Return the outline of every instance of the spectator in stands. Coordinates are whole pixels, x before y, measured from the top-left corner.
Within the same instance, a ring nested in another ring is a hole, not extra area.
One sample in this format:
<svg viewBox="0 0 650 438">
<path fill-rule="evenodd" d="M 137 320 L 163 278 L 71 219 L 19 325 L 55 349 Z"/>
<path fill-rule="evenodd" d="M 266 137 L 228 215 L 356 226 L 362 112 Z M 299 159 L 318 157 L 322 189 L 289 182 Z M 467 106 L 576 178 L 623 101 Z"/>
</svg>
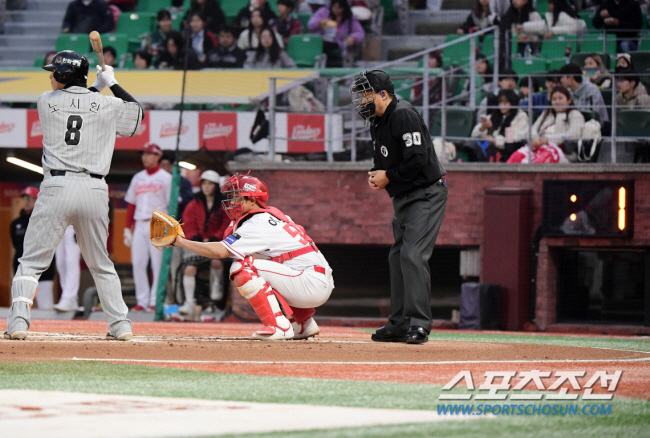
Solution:
<svg viewBox="0 0 650 438">
<path fill-rule="evenodd" d="M 293 14 L 294 6 L 294 2 L 291 0 L 278 0 L 277 7 L 279 16 L 273 25 L 274 29 L 282 36 L 284 45 L 286 47 L 289 41 L 289 36 L 303 33 L 303 26 L 299 19 Z"/>
<path fill-rule="evenodd" d="M 593 24 L 595 28 L 609 30 L 613 31 L 617 35 L 618 51 L 627 53 L 638 49 L 639 30 L 642 28 L 642 14 L 640 6 L 636 0 L 603 0 L 596 12 L 593 18 Z"/>
<path fill-rule="evenodd" d="M 231 25 L 225 25 L 219 33 L 219 46 L 214 50 L 208 54 L 207 66 L 214 68 L 242 68 L 246 59 L 246 53 L 237 46 L 236 30 Z"/>
<path fill-rule="evenodd" d="M 328 4 L 328 0 L 306 0 L 305 4 L 306 3 L 310 9 L 309 13 L 313 14 L 314 13 L 322 7 L 327 6 Z M 304 14 L 308 12 L 303 8 Z"/>
<path fill-rule="evenodd" d="M 474 128 L 471 135 L 474 138 L 480 138 L 486 140 L 498 151 L 499 161 L 503 161 L 507 160 L 511 153 L 519 147 L 519 143 L 528 139 L 528 115 L 519 108 L 519 97 L 515 91 L 511 89 L 503 89 L 497 94 L 498 110 L 487 116 L 482 116 L 479 123 Z"/>
<path fill-rule="evenodd" d="M 114 47 L 110 46 L 106 46 L 104 47 L 103 48 L 103 53 L 105 65 L 112 66 L 110 67 L 115 67 L 117 63 L 117 53 Z"/>
<path fill-rule="evenodd" d="M 559 75 L 558 77 L 558 71 L 554 70 L 549 72 L 547 77 L 545 79 L 545 85 L 546 91 L 542 91 L 533 93 L 533 110 L 536 116 L 540 116 L 545 109 L 550 105 L 551 95 L 555 87 L 560 85 Z M 520 105 L 524 111 L 527 111 L 528 103 L 528 98 L 526 98 L 521 100 Z M 521 87 L 521 80 L 520 82 L 520 89 Z"/>
<path fill-rule="evenodd" d="M 578 110 L 590 112 L 594 111 L 599 114 L 601 126 L 609 122 L 609 116 L 601 93 L 597 86 L 588 81 L 583 81 L 583 73 L 581 67 L 576 64 L 571 63 L 563 66 L 559 71 L 561 77 L 560 79 L 562 86 L 570 90 L 574 104 Z"/>
<path fill-rule="evenodd" d="M 234 25 L 241 29 L 245 29 L 249 27 L 252 16 L 252 12 L 256 9 L 260 9 L 265 24 L 272 25 L 274 21 L 277 17 L 266 0 L 250 0 L 250 4 L 242 8 L 235 19 Z"/>
<path fill-rule="evenodd" d="M 527 145 L 523 146 L 511 155 L 507 162 L 512 163 L 563 163 L 568 162 L 563 152 L 563 144 L 565 140 L 577 140 L 581 138 L 583 129 L 585 125 L 585 119 L 582 113 L 574 107 L 570 92 L 562 86 L 558 86 L 553 89 L 551 96 L 552 108 L 546 109 L 533 125 L 532 130 L 532 161 L 530 154 L 530 149 Z"/>
<path fill-rule="evenodd" d="M 616 68 L 616 83 L 618 91 L 616 95 L 616 105 L 617 109 L 650 109 L 650 98 L 645 87 L 640 81 L 640 77 L 638 73 L 632 69 Z"/>
<path fill-rule="evenodd" d="M 263 29 L 270 26 L 264 17 L 262 9 L 259 8 L 252 11 L 248 28 L 240 33 L 237 44 L 240 49 L 247 52 L 255 52 L 259 45 L 259 38 Z M 280 43 L 280 47 L 284 49 L 284 44 L 280 35 L 276 33 L 276 37 Z"/>
<path fill-rule="evenodd" d="M 95 30 L 101 33 L 111 32 L 115 23 L 110 9 L 107 3 L 103 0 L 73 0 L 68 4 L 62 25 L 62 33 L 88 33 Z"/>
<path fill-rule="evenodd" d="M 319 8 L 310 19 L 308 23 L 308 32 L 323 35 L 324 40 L 323 49 L 327 56 L 327 67 L 333 67 L 342 66 L 345 55 L 350 52 L 360 49 L 362 43 L 365 37 L 365 33 L 359 21 L 352 13 L 351 9 L 347 0 L 332 0 L 330 4 L 329 8 Z"/>
<path fill-rule="evenodd" d="M 223 195 L 221 194 L 219 182 L 220 178 L 218 173 L 212 170 L 202 172 L 200 179 L 201 188 L 192 201 L 186 207 L 182 216 L 183 222 L 183 229 L 188 240 L 203 242 L 216 242 L 221 241 L 230 221 L 222 206 Z M 196 301 L 195 297 L 197 266 L 207 261 L 210 265 L 210 299 L 214 301 L 220 300 L 223 296 L 223 261 L 219 259 L 210 259 L 199 256 L 187 250 L 182 250 L 182 256 L 185 267 L 183 273 L 183 289 L 185 293 L 185 303 L 179 309 L 179 313 L 190 320 L 195 320 L 200 314 L 196 315 Z"/>
<path fill-rule="evenodd" d="M 430 76 L 429 83 L 429 100 L 430 106 L 442 100 L 442 78 L 436 76 L 434 72 L 430 72 Z M 423 101 L 422 94 L 423 90 L 422 81 L 416 81 L 413 87 L 411 99 L 408 101 L 415 106 L 421 106 Z M 443 68 L 443 61 L 440 52 L 436 51 L 437 52 L 430 52 L 428 58 L 428 65 L 430 69 L 439 69 Z M 404 92 L 402 91 L 396 91 L 396 95 Z M 409 96 L 405 96 L 407 99 Z"/>
<path fill-rule="evenodd" d="M 519 88 L 520 94 L 522 99 L 526 99 L 527 100 L 531 92 L 535 93 L 539 90 L 539 85 L 538 81 L 536 77 L 530 77 L 530 84 L 529 81 L 529 76 L 524 76 L 519 81 Z M 530 86 L 532 82 L 532 91 Z"/>
<path fill-rule="evenodd" d="M 45 54 L 44 61 L 43 65 L 46 65 L 51 64 L 54 57 L 58 52 L 56 51 L 50 51 Z"/>
<path fill-rule="evenodd" d="M 457 34 L 467 34 L 475 31 L 480 30 L 498 23 L 499 21 L 499 17 L 495 12 L 491 11 L 490 6 L 491 0 L 476 0 L 476 4 L 474 9 L 468 16 L 466 20 L 457 30 Z"/>
<path fill-rule="evenodd" d="M 148 69 L 151 67 L 152 59 L 152 55 L 144 50 L 140 50 L 135 53 L 134 58 L 134 67 L 137 69 Z"/>
<path fill-rule="evenodd" d="M 526 46 L 529 45 L 532 52 L 537 53 L 539 52 L 538 36 L 524 33 L 524 24 L 528 26 L 537 21 L 542 21 L 541 15 L 535 11 L 531 0 L 512 0 L 512 5 L 501 19 L 500 25 L 503 34 L 510 32 L 517 35 L 518 47 L 517 51 L 520 55 L 524 55 Z"/>
<path fill-rule="evenodd" d="M 226 24 L 226 17 L 219 3 L 215 0 L 191 0 L 190 7 L 183 21 L 185 27 L 191 27 L 192 16 L 197 13 L 201 16 L 204 22 L 204 28 L 217 35 L 222 27 Z"/>
<path fill-rule="evenodd" d="M 615 68 L 628 68 L 635 69 L 634 64 L 632 60 L 630 55 L 627 53 L 618 53 L 617 56 Z"/>
<path fill-rule="evenodd" d="M 180 185 L 178 205 L 178 217 L 182 217 L 185 208 L 194 197 L 194 193 L 192 188 L 192 184 L 188 179 L 181 175 L 180 178 Z M 172 174 L 175 157 L 175 152 L 168 150 L 164 150 L 159 162 L 161 168 L 168 172 L 170 174 Z"/>
<path fill-rule="evenodd" d="M 583 66 L 586 77 L 601 89 L 607 89 L 611 87 L 611 75 L 598 54 L 590 54 L 584 59 Z"/>
<path fill-rule="evenodd" d="M 570 34 L 574 35 L 586 29 L 586 23 L 577 14 L 573 6 L 569 5 L 566 0 L 549 0 L 548 3 L 549 12 L 545 12 L 545 20 L 530 21 L 523 24 L 522 30 L 524 34 L 531 35 L 535 35 L 549 39 L 554 35 Z"/>
<path fill-rule="evenodd" d="M 265 27 L 262 31 L 260 37 L 260 44 L 254 52 L 249 52 L 247 60 L 245 64 L 245 68 L 265 69 L 296 68 L 296 65 L 292 58 L 280 47 L 277 35 L 275 31 L 269 27 Z"/>
<path fill-rule="evenodd" d="M 189 36 L 190 42 L 190 46 L 193 50 L 199 62 L 202 66 L 205 65 L 207 59 L 207 55 L 217 48 L 218 44 L 216 36 L 209 30 L 205 29 L 205 22 L 202 16 L 198 11 L 189 15 L 190 20 L 189 24 L 190 28 L 190 32 Z"/>
<path fill-rule="evenodd" d="M 475 69 L 476 73 L 478 73 L 481 84 L 479 86 L 481 91 L 488 93 L 492 91 L 493 77 L 493 69 L 488 59 L 485 55 L 481 54 L 477 54 L 476 59 Z"/>
<path fill-rule="evenodd" d="M 487 115 L 489 116 L 493 112 L 497 110 L 498 102 L 498 93 L 502 90 L 508 89 L 511 90 L 516 90 L 517 86 L 518 80 L 518 74 L 511 69 L 502 69 L 499 73 L 498 90 L 495 90 L 487 96 L 481 100 L 477 115 L 479 117 Z M 519 99 L 522 96 L 518 95 Z M 515 94 L 519 94 L 516 91 Z"/>
<path fill-rule="evenodd" d="M 150 34 L 148 41 L 148 51 L 155 56 L 160 49 L 164 50 L 164 46 L 167 38 L 172 29 L 172 18 L 170 13 L 167 9 L 158 10 L 157 17 L 157 27 L 155 31 Z"/>
<path fill-rule="evenodd" d="M 184 46 L 183 39 L 180 33 L 172 30 L 168 35 L 165 45 L 165 50 L 160 52 L 156 59 L 155 67 L 161 69 L 183 70 L 185 65 L 185 55 L 186 51 Z M 187 70 L 195 70 L 200 69 L 200 64 L 193 49 L 189 48 L 187 59 Z"/>
</svg>

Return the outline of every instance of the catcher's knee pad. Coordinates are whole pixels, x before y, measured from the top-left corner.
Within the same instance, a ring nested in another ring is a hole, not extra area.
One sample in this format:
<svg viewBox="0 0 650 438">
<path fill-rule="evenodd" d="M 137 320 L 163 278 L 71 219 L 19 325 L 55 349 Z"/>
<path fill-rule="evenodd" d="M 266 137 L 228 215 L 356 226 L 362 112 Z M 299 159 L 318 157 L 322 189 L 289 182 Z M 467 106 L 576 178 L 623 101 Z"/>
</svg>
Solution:
<svg viewBox="0 0 650 438">
<path fill-rule="evenodd" d="M 254 259 L 249 256 L 241 260 L 237 261 L 233 263 L 230 272 L 230 277 L 237 287 L 238 290 L 244 298 L 249 299 L 256 295 L 260 291 L 265 289 L 268 284 L 259 274 L 253 263 Z"/>
</svg>

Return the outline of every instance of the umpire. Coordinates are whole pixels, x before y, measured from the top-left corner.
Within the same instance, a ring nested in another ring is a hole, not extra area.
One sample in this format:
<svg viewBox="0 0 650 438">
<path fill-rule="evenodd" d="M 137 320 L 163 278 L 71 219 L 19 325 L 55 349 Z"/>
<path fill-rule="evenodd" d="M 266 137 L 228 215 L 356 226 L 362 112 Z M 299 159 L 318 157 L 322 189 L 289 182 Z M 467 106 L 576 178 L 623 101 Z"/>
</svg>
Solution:
<svg viewBox="0 0 650 438">
<path fill-rule="evenodd" d="M 385 326 L 377 330 L 371 337 L 372 341 L 418 344 L 426 342 L 432 326 L 432 317 L 430 303 L 431 280 L 429 262 L 444 214 L 448 194 L 444 176 L 446 172 L 438 160 L 428 129 L 421 116 L 410 103 L 396 98 L 392 81 L 386 73 L 380 70 L 372 70 L 361 74 L 351 85 L 352 102 L 358 112 L 370 125 L 370 131 L 373 143 L 374 166 L 369 173 L 368 183 L 373 190 L 386 189 L 393 202 L 394 214 L 392 223 L 395 242 L 391 248 L 389 255 L 391 287 L 391 313 Z"/>
</svg>

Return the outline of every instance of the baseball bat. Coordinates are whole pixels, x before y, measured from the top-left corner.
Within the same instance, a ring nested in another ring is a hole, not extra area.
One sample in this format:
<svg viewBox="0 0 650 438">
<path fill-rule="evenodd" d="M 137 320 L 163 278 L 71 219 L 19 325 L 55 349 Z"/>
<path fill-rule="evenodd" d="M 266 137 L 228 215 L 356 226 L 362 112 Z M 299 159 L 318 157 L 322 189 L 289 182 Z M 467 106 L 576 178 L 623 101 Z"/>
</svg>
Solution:
<svg viewBox="0 0 650 438">
<path fill-rule="evenodd" d="M 105 71 L 105 65 L 103 53 L 103 48 L 100 34 L 96 30 L 89 33 L 89 38 L 94 51 L 97 55 L 102 71 Z"/>
</svg>

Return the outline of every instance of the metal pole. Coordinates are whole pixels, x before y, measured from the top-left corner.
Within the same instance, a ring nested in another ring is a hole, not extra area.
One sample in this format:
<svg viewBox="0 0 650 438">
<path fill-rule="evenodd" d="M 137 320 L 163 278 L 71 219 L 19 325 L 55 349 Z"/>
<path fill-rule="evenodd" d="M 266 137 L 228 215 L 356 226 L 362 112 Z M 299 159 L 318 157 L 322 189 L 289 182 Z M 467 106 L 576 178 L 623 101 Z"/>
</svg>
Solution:
<svg viewBox="0 0 650 438">
<path fill-rule="evenodd" d="M 354 162 L 356 161 L 356 152 L 357 154 L 356 145 L 356 138 L 357 134 L 356 123 L 356 110 L 352 104 L 350 108 L 351 112 L 351 142 L 350 146 L 351 150 L 351 161 Z"/>
<path fill-rule="evenodd" d="M 499 62 L 500 56 L 500 46 L 499 41 L 500 35 L 499 30 L 497 27 L 494 32 L 494 48 L 495 58 L 493 61 L 493 90 L 497 90 L 498 88 Z"/>
<path fill-rule="evenodd" d="M 441 125 L 442 152 L 441 157 L 443 163 L 447 162 L 445 150 L 446 138 L 446 124 L 447 120 L 446 113 L 447 93 L 446 80 L 446 73 L 443 73 L 441 78 L 442 82 L 442 88 Z"/>
<path fill-rule="evenodd" d="M 423 79 L 422 88 L 423 105 L 422 116 L 426 126 L 430 125 L 429 124 L 429 67 L 428 63 L 429 53 L 428 53 L 423 56 L 423 72 L 422 81 Z"/>
<path fill-rule="evenodd" d="M 533 114 L 533 99 L 532 97 L 533 93 L 532 80 L 532 76 L 528 75 L 528 88 L 529 92 L 528 99 L 528 103 L 527 107 L 529 123 L 528 124 L 528 142 L 530 158 L 530 163 L 532 163 L 533 152 L 532 145 L 532 136 Z"/>
<path fill-rule="evenodd" d="M 469 98 L 469 107 L 473 112 L 476 107 L 476 73 L 475 69 L 476 63 L 476 38 L 470 38 L 470 68 L 469 77 L 470 81 Z"/>
<path fill-rule="evenodd" d="M 617 90 L 617 78 L 615 74 L 612 77 L 612 102 L 611 130 L 611 163 L 616 163 L 616 150 L 617 146 L 616 133 L 617 124 L 616 119 L 616 95 L 615 91 Z M 642 86 L 642 84 L 638 84 Z"/>
<path fill-rule="evenodd" d="M 327 102 L 326 125 L 326 144 L 327 162 L 333 162 L 333 142 L 332 135 L 333 137 L 332 120 L 333 115 L 334 95 L 334 85 L 333 81 L 329 78 L 327 88 Z"/>
<path fill-rule="evenodd" d="M 275 123 L 276 101 L 276 78 L 271 76 L 270 80 L 269 101 L 268 109 L 269 107 L 269 145 L 268 156 L 270 161 L 274 161 L 275 157 Z"/>
</svg>

